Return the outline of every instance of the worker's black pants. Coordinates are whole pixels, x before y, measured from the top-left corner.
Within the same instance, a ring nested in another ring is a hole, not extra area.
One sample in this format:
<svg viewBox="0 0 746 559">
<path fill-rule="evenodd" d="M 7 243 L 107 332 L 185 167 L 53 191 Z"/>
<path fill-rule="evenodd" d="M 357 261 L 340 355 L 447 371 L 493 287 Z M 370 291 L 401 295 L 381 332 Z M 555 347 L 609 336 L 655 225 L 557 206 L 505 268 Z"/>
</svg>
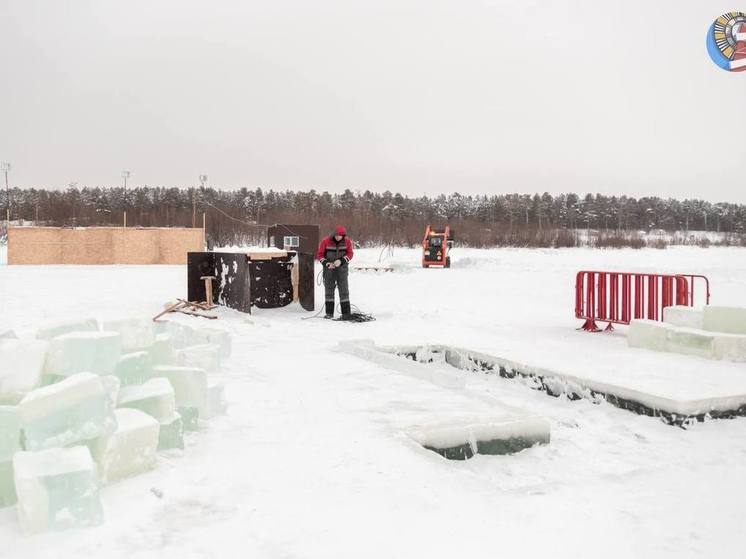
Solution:
<svg viewBox="0 0 746 559">
<path fill-rule="evenodd" d="M 325 302 L 334 304 L 335 299 L 335 286 L 339 291 L 340 304 L 349 302 L 348 273 L 348 267 L 344 265 L 340 267 L 331 269 L 324 267 L 323 272 L 323 278 L 325 290 Z"/>
</svg>

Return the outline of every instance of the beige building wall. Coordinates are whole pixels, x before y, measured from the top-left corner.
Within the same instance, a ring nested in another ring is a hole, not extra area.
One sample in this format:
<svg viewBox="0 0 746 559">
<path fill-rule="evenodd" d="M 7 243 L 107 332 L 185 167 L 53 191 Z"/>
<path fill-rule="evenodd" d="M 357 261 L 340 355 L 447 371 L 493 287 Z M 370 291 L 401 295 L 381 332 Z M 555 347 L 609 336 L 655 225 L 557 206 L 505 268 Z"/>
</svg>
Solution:
<svg viewBox="0 0 746 559">
<path fill-rule="evenodd" d="M 203 251 L 205 246 L 204 230 L 194 228 L 133 228 L 111 227 L 76 228 L 34 227 L 11 227 L 8 236 L 8 264 L 67 264 L 90 265 L 113 264 L 187 264 L 187 252 Z"/>
</svg>

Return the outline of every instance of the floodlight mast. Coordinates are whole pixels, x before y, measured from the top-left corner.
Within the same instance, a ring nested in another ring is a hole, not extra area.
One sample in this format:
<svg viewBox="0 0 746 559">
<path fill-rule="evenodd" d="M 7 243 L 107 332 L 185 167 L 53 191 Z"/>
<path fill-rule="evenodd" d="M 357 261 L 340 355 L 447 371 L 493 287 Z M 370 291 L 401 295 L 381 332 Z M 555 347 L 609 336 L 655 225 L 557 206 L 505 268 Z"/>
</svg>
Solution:
<svg viewBox="0 0 746 559">
<path fill-rule="evenodd" d="M 192 217 L 192 228 L 196 228 L 196 202 L 193 189 L 192 190 L 192 204 L 193 208 Z M 200 174 L 199 177 L 201 194 L 204 189 L 206 181 L 207 183 L 208 178 L 206 174 Z M 203 229 L 204 227 L 204 215 L 203 217 Z"/>
<path fill-rule="evenodd" d="M 123 227 L 127 227 L 127 179 L 131 176 L 131 172 L 128 170 L 123 170 L 121 174 L 124 184 L 124 200 L 123 223 Z"/>
<path fill-rule="evenodd" d="M 0 163 L 0 168 L 4 173 L 5 177 L 6 195 L 6 227 L 7 229 L 6 234 L 9 234 L 10 220 L 10 198 L 9 189 L 8 174 L 11 169 L 11 163 L 7 162 Z"/>
</svg>

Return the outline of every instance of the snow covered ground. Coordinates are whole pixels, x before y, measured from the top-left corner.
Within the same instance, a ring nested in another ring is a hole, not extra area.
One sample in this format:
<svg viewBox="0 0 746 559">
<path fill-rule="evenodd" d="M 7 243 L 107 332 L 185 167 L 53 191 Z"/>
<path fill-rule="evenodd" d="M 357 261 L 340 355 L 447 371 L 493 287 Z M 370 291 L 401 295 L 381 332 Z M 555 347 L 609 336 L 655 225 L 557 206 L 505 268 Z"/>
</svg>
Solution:
<svg viewBox="0 0 746 559">
<path fill-rule="evenodd" d="M 470 374 L 460 394 L 335 350 L 339 341 L 368 338 L 381 345 L 447 343 L 551 369 L 627 379 L 634 376 L 650 390 L 676 391 L 688 396 L 700 386 L 712 392 L 746 388 L 746 366 L 626 348 L 624 328 L 610 335 L 579 332 L 573 314 L 575 272 L 584 268 L 707 274 L 712 282 L 713 303 L 746 306 L 746 250 L 684 247 L 664 250 L 453 250 L 453 269 L 420 269 L 418 251 L 369 249 L 358 251 L 354 264 L 375 263 L 383 252 L 394 273 L 354 272 L 349 276 L 353 303 L 378 317 L 376 323 L 346 324 L 311 318 L 297 307 L 257 311 L 251 317 L 223 309 L 216 325 L 232 333 L 234 352 L 228 362 L 229 415 L 212 420 L 208 428 L 189 437 L 186 451 L 169 451 L 152 472 L 105 487 L 102 492 L 106 518 L 104 526 L 28 538 L 19 535 L 14 509 L 0 509 L 0 556 L 9 558 L 90 556 L 105 557 L 270 557 L 274 558 L 508 556 L 543 557 L 735 557 L 743 554 L 746 517 L 742 509 L 746 494 L 746 418 L 705 422 L 685 431 L 608 405 L 554 398 L 502 379 Z M 91 317 L 153 316 L 165 302 L 186 293 L 186 268 L 177 266 L 26 267 L 0 266 L 0 323 L 26 335 L 47 321 Z M 400 429 L 401 417 L 419 407 L 429 413 L 459 405 L 483 408 L 487 397 L 550 419 L 552 442 L 511 456 L 478 456 L 466 462 L 448 461 L 416 444 Z M 681 372 L 678 384 L 671 382 L 671 371 Z M 323 299 L 322 288 L 317 289 L 317 307 Z"/>
</svg>

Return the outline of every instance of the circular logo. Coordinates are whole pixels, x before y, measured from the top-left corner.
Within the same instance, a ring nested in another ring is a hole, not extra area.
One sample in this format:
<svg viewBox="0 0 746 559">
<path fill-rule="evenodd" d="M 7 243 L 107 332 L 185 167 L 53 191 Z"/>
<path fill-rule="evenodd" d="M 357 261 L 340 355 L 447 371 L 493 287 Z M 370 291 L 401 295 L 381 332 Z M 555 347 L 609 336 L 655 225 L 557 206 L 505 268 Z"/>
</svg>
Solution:
<svg viewBox="0 0 746 559">
<path fill-rule="evenodd" d="M 730 12 L 718 17 L 708 30 L 707 39 L 707 48 L 709 54 L 714 63 L 724 70 L 733 72 L 746 71 L 746 14 L 742 12 Z"/>
</svg>

